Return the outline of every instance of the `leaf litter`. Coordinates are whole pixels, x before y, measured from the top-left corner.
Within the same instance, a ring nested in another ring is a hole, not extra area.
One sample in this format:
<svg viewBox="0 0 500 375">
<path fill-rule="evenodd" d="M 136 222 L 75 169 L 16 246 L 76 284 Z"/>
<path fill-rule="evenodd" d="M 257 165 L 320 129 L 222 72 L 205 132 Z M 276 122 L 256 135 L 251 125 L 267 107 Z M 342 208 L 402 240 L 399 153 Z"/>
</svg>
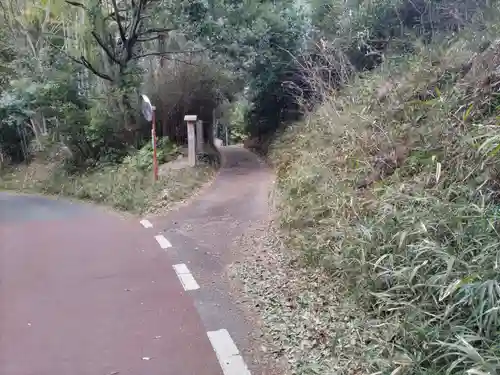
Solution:
<svg viewBox="0 0 500 375">
<path fill-rule="evenodd" d="M 299 256 L 285 249 L 280 239 L 281 234 L 272 223 L 268 223 L 255 230 L 249 231 L 236 242 L 238 252 L 244 254 L 244 259 L 234 264 L 230 272 L 238 281 L 246 304 L 251 310 L 259 315 L 261 328 L 260 350 L 268 363 L 285 363 L 278 373 L 296 375 L 333 374 L 344 375 L 367 374 L 371 372 L 368 363 L 372 363 L 379 353 L 376 346 L 370 344 L 379 341 L 372 336 L 382 334 L 360 309 L 356 307 L 346 290 L 342 290 L 331 276 L 327 276 L 322 270 L 304 266 Z"/>
</svg>

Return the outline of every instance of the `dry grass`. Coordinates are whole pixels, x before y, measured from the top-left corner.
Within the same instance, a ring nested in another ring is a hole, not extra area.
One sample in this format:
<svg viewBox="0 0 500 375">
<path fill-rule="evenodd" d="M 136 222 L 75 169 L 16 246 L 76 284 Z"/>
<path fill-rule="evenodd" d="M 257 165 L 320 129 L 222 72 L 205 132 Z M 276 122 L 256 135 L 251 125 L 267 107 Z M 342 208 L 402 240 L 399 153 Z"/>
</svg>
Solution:
<svg viewBox="0 0 500 375">
<path fill-rule="evenodd" d="M 331 96 L 302 123 L 291 126 L 271 153 L 277 167 L 280 217 L 283 238 L 286 246 L 299 251 L 310 266 L 319 267 L 327 271 L 335 288 L 346 289 L 377 330 L 383 329 L 385 336 L 369 335 L 371 340 L 357 343 L 364 348 L 359 358 L 351 358 L 373 372 L 400 374 L 497 374 L 500 370 L 500 314 L 500 280 L 498 266 L 500 250 L 498 195 L 499 189 L 499 142 L 497 82 L 500 76 L 482 60 L 500 56 L 500 47 L 495 42 L 484 54 L 479 51 L 479 41 L 500 37 L 498 30 L 492 29 L 479 35 L 464 35 L 431 48 L 420 46 L 416 54 L 394 62 L 389 61 L 377 71 L 358 78 L 340 93 Z M 346 353 L 330 344 L 330 356 L 339 357 Z M 360 334 L 366 335 L 366 325 L 361 325 Z M 377 352 L 377 357 L 365 354 Z"/>
<path fill-rule="evenodd" d="M 66 173 L 64 169 L 44 164 L 34 164 L 27 167 L 23 167 L 7 172 L 0 176 L 0 188 L 21 191 L 66 196 L 107 205 L 120 210 L 141 213 L 152 211 L 156 212 L 191 195 L 197 188 L 210 179 L 214 172 L 213 168 L 207 166 L 169 171 L 160 177 L 159 182 L 153 183 L 152 172 L 141 170 L 129 164 L 104 167 L 85 174 L 75 175 Z"/>
</svg>

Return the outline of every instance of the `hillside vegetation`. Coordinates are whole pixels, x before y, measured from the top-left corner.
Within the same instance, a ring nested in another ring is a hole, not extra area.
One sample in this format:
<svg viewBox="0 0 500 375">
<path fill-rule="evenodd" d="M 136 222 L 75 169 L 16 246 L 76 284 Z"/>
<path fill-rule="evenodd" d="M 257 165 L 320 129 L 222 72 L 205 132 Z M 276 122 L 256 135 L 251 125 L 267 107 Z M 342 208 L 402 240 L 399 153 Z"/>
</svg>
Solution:
<svg viewBox="0 0 500 375">
<path fill-rule="evenodd" d="M 324 293 L 318 299 L 328 302 L 328 283 L 333 294 L 340 289 L 344 299 L 354 301 L 357 316 L 346 315 L 345 319 L 354 322 L 354 343 L 360 350 L 345 349 L 332 331 L 336 329 L 329 321 L 337 320 L 325 306 L 322 314 L 313 312 L 326 328 L 327 334 L 316 332 L 310 352 L 318 345 L 323 349 L 315 367 L 295 366 L 295 373 L 466 374 L 496 374 L 500 372 L 500 272 L 498 266 L 500 251 L 500 153 L 499 101 L 500 73 L 500 31 L 497 4 L 487 11 L 492 18 L 483 24 L 466 25 L 460 32 L 435 32 L 430 40 L 404 38 L 405 50 L 388 46 L 380 66 L 372 71 L 350 75 L 341 89 L 326 85 L 316 69 L 310 69 L 308 77 L 322 97 L 322 103 L 299 123 L 291 123 L 272 148 L 270 157 L 277 169 L 277 207 L 282 239 L 286 249 L 300 251 L 302 263 L 326 271 L 326 279 L 303 274 L 304 283 L 311 279 L 309 290 Z M 328 358 L 342 358 L 347 353 L 358 366 L 325 367 Z M 333 56 L 339 65 L 345 63 Z"/>
</svg>

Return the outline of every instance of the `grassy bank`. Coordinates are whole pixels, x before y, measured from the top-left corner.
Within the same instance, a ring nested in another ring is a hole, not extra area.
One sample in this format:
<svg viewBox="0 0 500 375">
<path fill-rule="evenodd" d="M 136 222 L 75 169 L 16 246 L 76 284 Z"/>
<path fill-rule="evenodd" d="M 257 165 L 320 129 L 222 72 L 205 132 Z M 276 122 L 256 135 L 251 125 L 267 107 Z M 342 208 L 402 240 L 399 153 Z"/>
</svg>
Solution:
<svg viewBox="0 0 500 375">
<path fill-rule="evenodd" d="M 156 212 L 167 208 L 172 204 L 188 197 L 198 188 L 212 177 L 215 171 L 212 167 L 206 166 L 194 168 L 176 169 L 170 169 L 161 175 L 156 183 L 153 183 L 152 173 L 127 163 L 120 165 L 102 167 L 86 173 L 70 174 L 63 169 L 46 164 L 33 163 L 30 165 L 11 169 L 0 175 L 0 189 L 20 191 L 64 196 L 93 202 L 109 206 L 121 210 L 135 213 Z"/>
<path fill-rule="evenodd" d="M 296 269 L 305 266 L 322 270 L 327 276 L 333 293 L 340 288 L 365 313 L 364 324 L 357 324 L 358 334 L 354 344 L 362 351 L 351 351 L 350 359 L 366 371 L 386 374 L 497 374 L 500 370 L 500 277 L 498 262 L 500 252 L 499 203 L 500 128 L 498 124 L 498 100 L 500 52 L 499 29 L 493 26 L 480 32 L 467 31 L 429 46 L 416 44 L 413 55 L 389 59 L 377 70 L 357 77 L 341 92 L 331 92 L 324 103 L 302 123 L 291 126 L 274 146 L 271 156 L 276 166 L 280 234 L 285 247 L 300 254 L 300 267 L 296 261 L 287 266 Z M 294 373 L 360 373 L 343 368 L 323 367 L 328 358 L 343 358 L 346 354 L 343 348 L 328 340 L 322 351 L 321 372 L 303 371 L 294 363 Z M 324 314 L 318 319 L 326 321 L 337 319 L 327 310 L 328 300 L 316 295 L 325 301 Z M 296 352 L 311 350 L 292 340 L 287 340 Z M 293 336 L 295 323 L 289 319 L 282 324 L 292 324 L 287 333 Z M 275 313 L 288 309 L 282 300 Z M 311 364 L 319 361 L 305 354 Z M 310 286 L 311 294 L 320 287 Z"/>
</svg>

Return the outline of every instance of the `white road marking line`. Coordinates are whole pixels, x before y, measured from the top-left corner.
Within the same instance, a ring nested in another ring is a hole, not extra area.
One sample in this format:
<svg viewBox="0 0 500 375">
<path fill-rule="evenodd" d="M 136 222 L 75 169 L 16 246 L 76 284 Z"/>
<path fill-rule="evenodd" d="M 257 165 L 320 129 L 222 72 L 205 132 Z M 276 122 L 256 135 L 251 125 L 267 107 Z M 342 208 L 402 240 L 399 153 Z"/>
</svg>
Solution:
<svg viewBox="0 0 500 375">
<path fill-rule="evenodd" d="M 206 332 L 216 354 L 224 375 L 251 375 L 251 374 L 229 333 L 226 329 L 221 329 L 217 331 Z"/>
<path fill-rule="evenodd" d="M 173 265 L 173 267 L 181 283 L 186 291 L 199 289 L 200 287 L 189 270 L 185 264 L 175 264 L 177 265 Z"/>
<path fill-rule="evenodd" d="M 158 235 L 154 237 L 162 249 L 166 249 L 172 247 L 171 243 L 162 235 Z"/>
<path fill-rule="evenodd" d="M 140 224 L 145 228 L 151 228 L 153 227 L 152 223 L 148 220 L 144 220 L 146 219 L 142 220 L 141 219 Z"/>
</svg>

